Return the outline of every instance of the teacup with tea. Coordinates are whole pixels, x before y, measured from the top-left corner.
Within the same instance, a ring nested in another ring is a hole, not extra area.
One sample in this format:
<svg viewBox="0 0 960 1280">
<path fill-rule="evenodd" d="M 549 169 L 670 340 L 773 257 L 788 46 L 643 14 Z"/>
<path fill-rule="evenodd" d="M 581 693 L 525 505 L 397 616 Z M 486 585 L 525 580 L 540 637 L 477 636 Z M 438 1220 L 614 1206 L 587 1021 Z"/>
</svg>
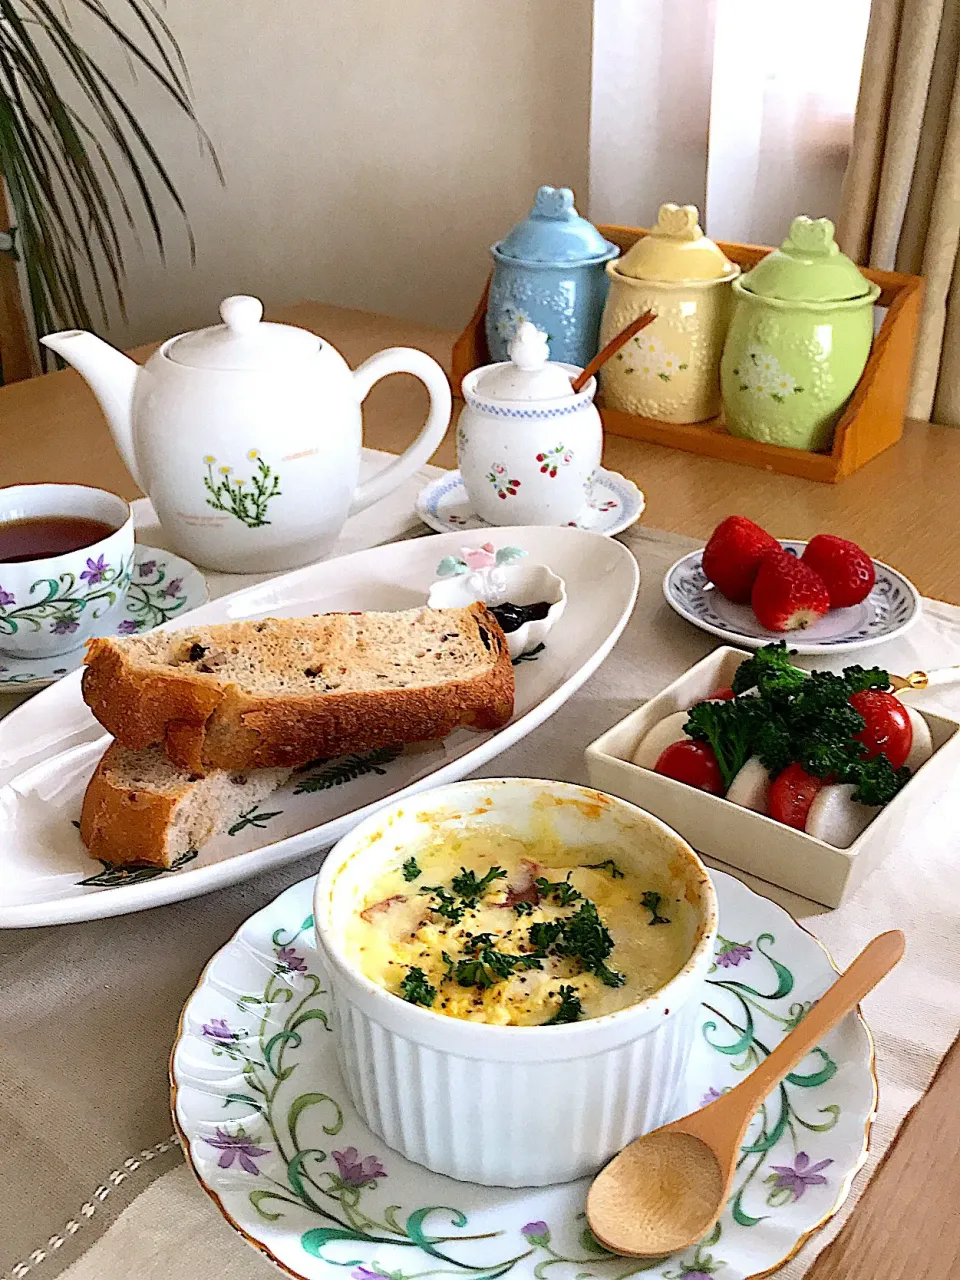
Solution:
<svg viewBox="0 0 960 1280">
<path fill-rule="evenodd" d="M 128 503 L 112 493 L 80 485 L 32 484 L 0 488 L 0 652 L 23 658 L 46 658 L 76 650 L 113 616 L 120 620 L 134 562 L 133 517 Z"/>
</svg>

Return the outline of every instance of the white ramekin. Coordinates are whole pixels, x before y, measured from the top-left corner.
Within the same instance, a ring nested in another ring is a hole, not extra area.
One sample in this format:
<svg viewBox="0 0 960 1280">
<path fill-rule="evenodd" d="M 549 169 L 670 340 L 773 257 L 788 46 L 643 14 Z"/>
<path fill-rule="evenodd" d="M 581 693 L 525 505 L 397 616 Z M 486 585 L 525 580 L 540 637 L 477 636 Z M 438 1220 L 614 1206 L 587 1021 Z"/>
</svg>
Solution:
<svg viewBox="0 0 960 1280">
<path fill-rule="evenodd" d="M 593 1173 L 630 1140 L 672 1119 L 678 1088 L 696 1032 L 701 989 L 712 960 L 717 927 L 717 902 L 710 876 L 690 846 L 668 826 L 632 804 L 600 792 L 562 782 L 509 778 L 466 781 L 429 791 L 378 811 L 332 848 L 319 873 L 315 890 L 315 922 L 337 1013 L 340 1062 L 352 1101 L 368 1126 L 402 1155 L 447 1176 L 488 1185 L 539 1187 Z M 657 868 L 696 909 L 689 961 L 671 981 L 643 1002 L 598 1018 L 556 1027 L 503 1027 L 454 1019 L 406 1002 L 367 978 L 344 951 L 344 928 L 383 869 L 437 830 L 487 825 L 532 837 L 547 808 L 551 825 L 564 841 L 581 848 L 597 847 L 598 860 L 613 857 L 640 870 Z"/>
</svg>

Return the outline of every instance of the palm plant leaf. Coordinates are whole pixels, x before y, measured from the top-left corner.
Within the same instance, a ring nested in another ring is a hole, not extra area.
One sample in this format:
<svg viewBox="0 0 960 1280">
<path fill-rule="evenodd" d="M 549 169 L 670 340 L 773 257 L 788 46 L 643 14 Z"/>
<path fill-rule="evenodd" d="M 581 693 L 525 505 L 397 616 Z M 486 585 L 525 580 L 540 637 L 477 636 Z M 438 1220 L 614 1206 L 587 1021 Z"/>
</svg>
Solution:
<svg viewBox="0 0 960 1280">
<path fill-rule="evenodd" d="M 105 324 L 111 301 L 125 314 L 124 282 L 125 266 L 119 222 L 138 234 L 138 220 L 146 220 L 162 259 L 166 245 L 158 198 L 163 192 L 183 220 L 192 258 L 195 248 L 184 203 L 162 159 L 123 93 L 78 37 L 57 0 L 0 0 L 0 175 L 5 179 L 19 232 L 32 308 L 38 334 L 64 326 L 93 327 L 92 309 Z M 77 11 L 124 53 L 132 72 L 157 84 L 193 126 L 221 181 L 222 175 L 214 149 L 196 117 L 186 66 L 176 39 L 153 0 L 115 0 L 113 17 L 102 0 L 76 0 Z"/>
</svg>

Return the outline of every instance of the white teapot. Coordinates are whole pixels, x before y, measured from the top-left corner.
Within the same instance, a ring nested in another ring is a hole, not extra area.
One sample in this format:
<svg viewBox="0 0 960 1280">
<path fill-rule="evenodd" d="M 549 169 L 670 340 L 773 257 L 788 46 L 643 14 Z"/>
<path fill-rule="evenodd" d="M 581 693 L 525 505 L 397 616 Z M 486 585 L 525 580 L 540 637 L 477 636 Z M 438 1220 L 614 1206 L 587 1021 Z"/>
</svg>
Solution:
<svg viewBox="0 0 960 1280">
<path fill-rule="evenodd" d="M 142 367 L 92 334 L 74 330 L 44 336 L 42 342 L 79 370 L 98 398 L 124 461 L 140 488 L 149 496 L 176 552 L 212 570 L 251 573 L 292 568 L 319 559 L 332 547 L 347 517 L 383 498 L 425 463 L 444 436 L 451 414 L 451 392 L 444 372 L 432 358 L 413 348 L 391 348 L 377 353 L 353 371 L 331 345 L 308 330 L 262 321 L 262 303 L 254 297 L 232 296 L 220 305 L 223 324 L 170 338 Z M 396 371 L 412 373 L 426 384 L 430 397 L 429 416 L 414 442 L 403 454 L 358 487 L 362 430 L 361 403 L 377 380 Z"/>
</svg>

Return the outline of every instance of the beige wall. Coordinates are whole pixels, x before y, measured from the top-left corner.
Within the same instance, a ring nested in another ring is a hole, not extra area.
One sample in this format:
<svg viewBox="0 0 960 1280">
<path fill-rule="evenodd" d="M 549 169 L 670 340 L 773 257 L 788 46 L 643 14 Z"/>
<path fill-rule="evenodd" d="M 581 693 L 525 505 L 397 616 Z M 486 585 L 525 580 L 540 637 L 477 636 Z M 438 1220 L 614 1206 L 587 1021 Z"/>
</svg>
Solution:
<svg viewBox="0 0 960 1280">
<path fill-rule="evenodd" d="M 110 336 L 126 345 L 212 321 L 221 296 L 246 290 L 275 303 L 314 298 L 459 327 L 471 313 L 489 266 L 485 248 L 525 212 L 539 183 L 572 185 L 587 207 L 591 0 L 169 0 L 163 11 L 179 40 L 190 70 L 199 115 L 216 145 L 227 179 L 223 190 L 198 156 L 193 134 L 157 91 L 140 84 L 129 95 L 172 170 L 188 207 L 197 242 L 197 265 L 190 267 L 185 238 L 169 208 L 164 219 L 172 238 L 165 268 L 150 249 L 130 254 L 127 324 L 114 323 Z M 115 50 L 102 50 L 119 86 L 130 86 L 128 69 Z"/>
</svg>

